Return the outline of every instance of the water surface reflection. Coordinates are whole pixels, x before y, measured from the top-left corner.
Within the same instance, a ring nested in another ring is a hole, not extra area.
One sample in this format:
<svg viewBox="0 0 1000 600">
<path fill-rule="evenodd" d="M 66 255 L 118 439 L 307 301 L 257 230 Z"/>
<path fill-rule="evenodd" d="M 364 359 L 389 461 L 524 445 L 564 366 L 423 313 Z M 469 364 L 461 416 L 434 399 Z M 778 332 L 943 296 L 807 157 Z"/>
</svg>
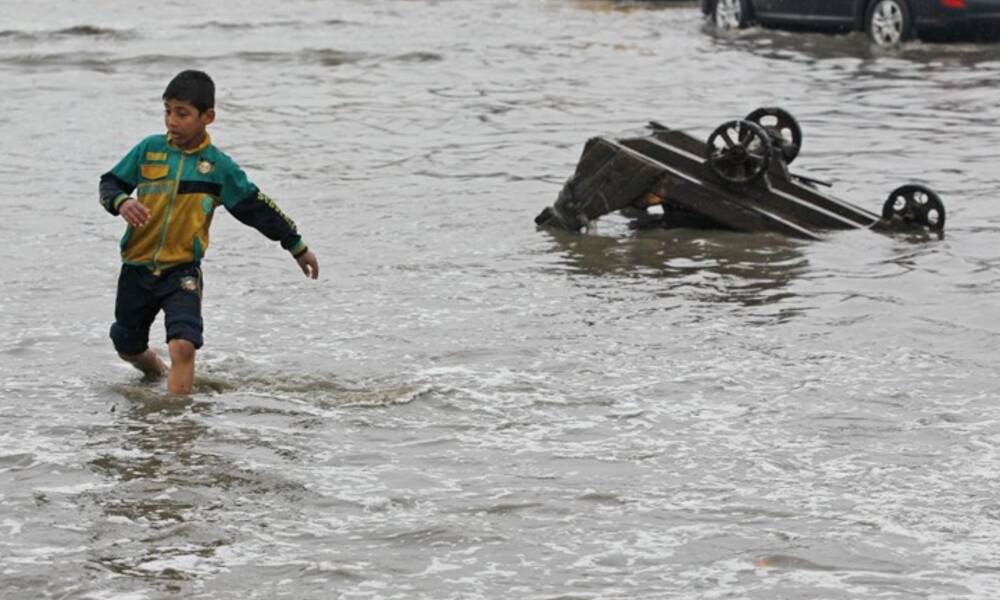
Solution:
<svg viewBox="0 0 1000 600">
<path fill-rule="evenodd" d="M 791 280 L 808 269 L 808 262 L 800 250 L 803 242 L 772 234 L 750 234 L 712 230 L 674 229 L 650 229 L 623 235 L 604 235 L 592 232 L 577 234 L 556 230 L 545 232 L 552 242 L 554 251 L 561 255 L 563 264 L 573 272 L 599 276 L 640 277 L 658 281 L 665 291 L 693 286 L 703 301 L 732 302 L 748 306 L 777 302 L 790 296 L 784 289 Z"/>
</svg>

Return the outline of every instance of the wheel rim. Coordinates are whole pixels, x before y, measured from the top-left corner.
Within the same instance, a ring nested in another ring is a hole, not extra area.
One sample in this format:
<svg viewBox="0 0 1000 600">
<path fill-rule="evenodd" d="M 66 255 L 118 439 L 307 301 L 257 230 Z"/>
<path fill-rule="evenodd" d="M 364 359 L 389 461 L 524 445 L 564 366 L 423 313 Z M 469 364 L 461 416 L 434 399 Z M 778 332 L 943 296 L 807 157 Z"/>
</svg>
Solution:
<svg viewBox="0 0 1000 600">
<path fill-rule="evenodd" d="M 715 21 L 717 26 L 721 29 L 736 29 L 742 24 L 742 8 L 740 0 L 717 0 L 715 11 Z"/>
<path fill-rule="evenodd" d="M 725 182 L 739 185 L 752 183 L 764 175 L 769 167 L 772 150 L 768 135 L 764 129 L 757 124 L 742 120 L 734 120 L 720 125 L 709 137 L 707 143 L 707 162 L 711 171 Z"/>
<path fill-rule="evenodd" d="M 870 32 L 873 39 L 878 45 L 885 46 L 895 45 L 902 42 L 904 22 L 903 9 L 896 0 L 882 0 L 874 8 L 871 19 Z"/>
</svg>

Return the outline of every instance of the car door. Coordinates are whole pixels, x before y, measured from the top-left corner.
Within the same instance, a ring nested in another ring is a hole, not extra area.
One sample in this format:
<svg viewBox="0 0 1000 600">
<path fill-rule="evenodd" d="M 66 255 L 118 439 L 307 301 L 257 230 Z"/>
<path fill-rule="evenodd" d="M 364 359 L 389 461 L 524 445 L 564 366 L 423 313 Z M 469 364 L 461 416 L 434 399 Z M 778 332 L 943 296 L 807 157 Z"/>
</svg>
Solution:
<svg viewBox="0 0 1000 600">
<path fill-rule="evenodd" d="M 826 0 L 751 0 L 755 17 L 761 21 L 770 22 L 801 22 L 810 20 L 817 12 L 819 8 Z"/>
<path fill-rule="evenodd" d="M 839 23 L 850 23 L 854 18 L 853 13 L 857 4 L 856 0 L 824 0 L 820 2 L 814 2 L 816 6 L 814 14 L 817 21 L 834 24 Z"/>
</svg>

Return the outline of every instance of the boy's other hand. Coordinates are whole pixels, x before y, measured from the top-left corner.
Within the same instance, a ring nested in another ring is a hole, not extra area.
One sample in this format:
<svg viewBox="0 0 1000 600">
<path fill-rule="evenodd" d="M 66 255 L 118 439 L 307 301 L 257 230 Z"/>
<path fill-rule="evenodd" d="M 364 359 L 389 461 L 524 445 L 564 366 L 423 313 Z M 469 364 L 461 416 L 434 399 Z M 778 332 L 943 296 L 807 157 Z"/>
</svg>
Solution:
<svg viewBox="0 0 1000 600">
<path fill-rule="evenodd" d="M 148 209 L 133 198 L 129 198 L 122 203 L 119 208 L 119 213 L 130 226 L 137 228 L 146 224 L 150 217 L 150 213 Z"/>
<path fill-rule="evenodd" d="M 311 250 L 308 250 L 296 258 L 296 261 L 305 275 L 312 279 L 317 279 L 319 274 L 319 267 L 317 258 Z"/>
</svg>

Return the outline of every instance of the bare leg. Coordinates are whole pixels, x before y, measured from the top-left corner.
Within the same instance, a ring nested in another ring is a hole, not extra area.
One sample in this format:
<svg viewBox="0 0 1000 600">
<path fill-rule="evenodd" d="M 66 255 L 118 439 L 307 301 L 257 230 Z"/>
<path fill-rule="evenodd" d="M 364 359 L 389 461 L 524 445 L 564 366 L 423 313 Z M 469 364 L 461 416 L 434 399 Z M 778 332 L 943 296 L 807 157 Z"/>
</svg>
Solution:
<svg viewBox="0 0 1000 600">
<path fill-rule="evenodd" d="M 149 377 L 161 377 L 167 373 L 167 366 L 155 353 L 151 348 L 148 348 L 140 354 L 130 355 L 119 353 L 119 356 Z"/>
<path fill-rule="evenodd" d="M 171 362 L 168 375 L 167 388 L 170 394 L 190 394 L 193 384 L 196 351 L 194 345 L 189 341 L 181 339 L 173 339 L 168 343 Z"/>
</svg>

